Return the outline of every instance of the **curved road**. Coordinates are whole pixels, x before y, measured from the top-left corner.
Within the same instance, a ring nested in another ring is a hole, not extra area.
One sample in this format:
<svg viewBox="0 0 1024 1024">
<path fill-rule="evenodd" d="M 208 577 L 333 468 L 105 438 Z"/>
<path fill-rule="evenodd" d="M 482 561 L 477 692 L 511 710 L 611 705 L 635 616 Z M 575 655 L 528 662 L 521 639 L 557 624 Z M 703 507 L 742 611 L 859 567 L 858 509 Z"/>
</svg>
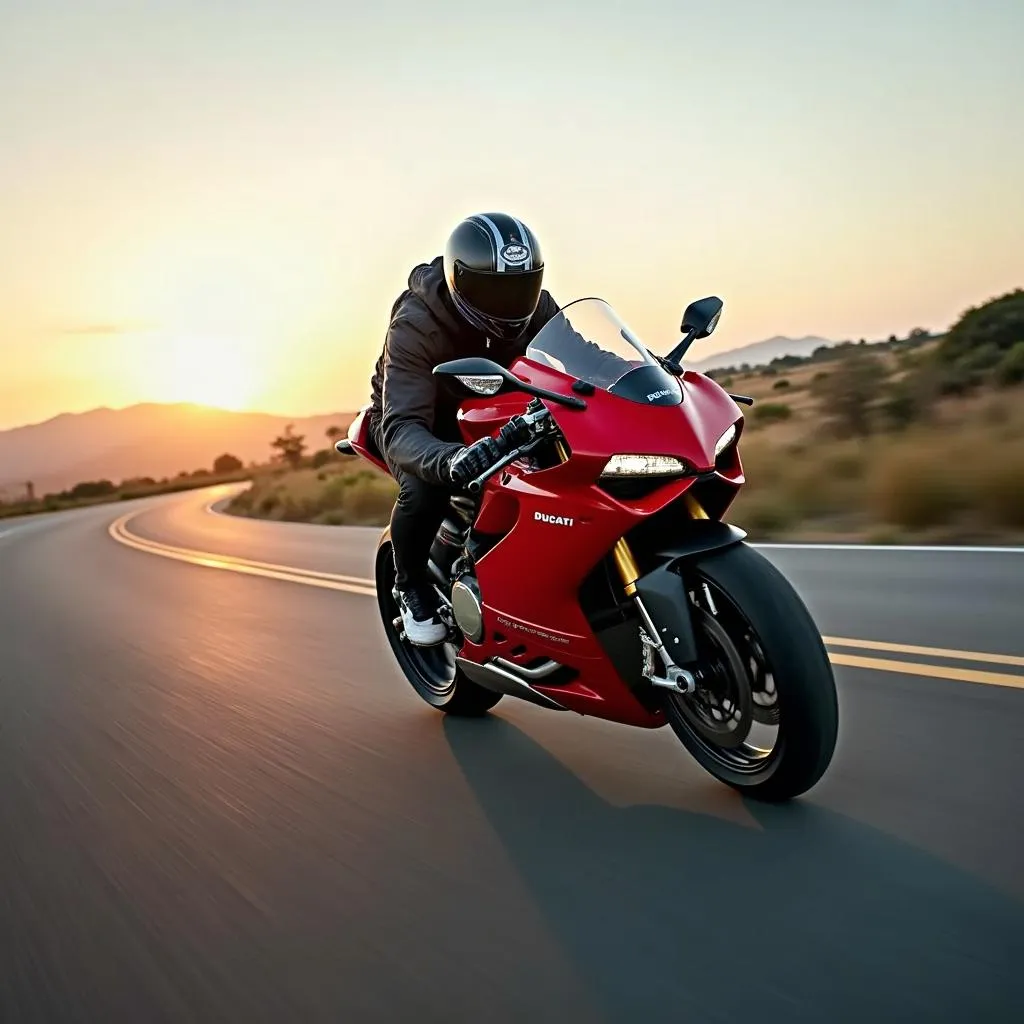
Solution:
<svg viewBox="0 0 1024 1024">
<path fill-rule="evenodd" d="M 210 492 L 0 523 L 0 1021 L 35 1021 L 727 1022 L 1024 1021 L 1024 629 L 1024 553 L 766 549 L 808 600 L 836 660 L 842 713 L 840 744 L 831 772 L 805 799 L 778 809 L 749 804 L 699 770 L 667 730 L 645 733 L 504 700 L 486 722 L 448 722 L 419 701 L 391 663 L 368 585 L 375 532 L 241 520 L 209 512 Z"/>
</svg>

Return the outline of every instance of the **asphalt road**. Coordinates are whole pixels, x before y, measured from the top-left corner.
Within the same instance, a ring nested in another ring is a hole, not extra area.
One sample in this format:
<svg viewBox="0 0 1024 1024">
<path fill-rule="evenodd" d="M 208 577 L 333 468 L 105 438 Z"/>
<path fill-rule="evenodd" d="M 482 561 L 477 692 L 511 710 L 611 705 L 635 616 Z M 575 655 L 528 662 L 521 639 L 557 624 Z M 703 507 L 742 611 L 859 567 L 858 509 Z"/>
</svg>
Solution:
<svg viewBox="0 0 1024 1024">
<path fill-rule="evenodd" d="M 418 701 L 393 664 L 366 589 L 376 532 L 253 522 L 208 513 L 204 494 L 0 523 L 0 1020 L 4 1021 L 653 1022 L 1024 1021 L 1024 554 L 766 549 L 797 585 L 835 651 L 841 706 L 841 743 L 828 776 L 803 800 L 779 809 L 748 803 L 698 769 L 669 731 L 643 732 L 503 701 L 489 721 L 452 723 Z M 202 552 L 245 560 L 204 566 Z M 119 544 L 108 527 L 130 513 Z"/>
</svg>

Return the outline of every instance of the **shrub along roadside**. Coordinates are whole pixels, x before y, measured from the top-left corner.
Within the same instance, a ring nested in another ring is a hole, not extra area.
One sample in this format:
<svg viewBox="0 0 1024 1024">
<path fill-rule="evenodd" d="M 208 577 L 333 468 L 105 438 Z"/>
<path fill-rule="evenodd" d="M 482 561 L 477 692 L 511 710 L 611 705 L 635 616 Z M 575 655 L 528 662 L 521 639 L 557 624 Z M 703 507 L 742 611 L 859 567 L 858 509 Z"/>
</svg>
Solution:
<svg viewBox="0 0 1024 1024">
<path fill-rule="evenodd" d="M 793 540 L 812 539 L 957 542 L 988 541 L 1024 543 L 1024 402 L 1008 394 L 1003 402 L 949 404 L 932 422 L 860 439 L 834 440 L 814 422 L 797 440 L 791 440 L 788 422 L 768 423 L 745 435 L 741 450 L 747 481 L 728 518 L 747 530 L 753 540 Z M 387 522 L 398 489 L 391 478 L 355 459 L 339 459 L 318 469 L 264 471 L 255 478 L 252 488 L 238 495 L 227 510 L 244 516 L 335 525 L 381 525 Z"/>
<path fill-rule="evenodd" d="M 0 504 L 0 519 L 39 514 L 181 492 L 225 484 L 243 482 L 251 477 L 251 470 L 243 469 L 237 472 L 187 476 L 164 481 L 127 481 L 122 484 L 91 488 L 86 487 L 74 496 L 69 491 L 66 495 L 49 495 L 31 502 L 24 501 Z"/>
<path fill-rule="evenodd" d="M 330 525 L 379 525 L 388 521 L 397 492 L 397 486 L 393 480 L 373 467 L 353 459 L 338 459 L 333 465 L 291 471 L 277 469 L 257 474 L 250 488 L 234 497 L 226 509 L 229 513 L 250 517 L 292 522 L 299 521 Z"/>
</svg>

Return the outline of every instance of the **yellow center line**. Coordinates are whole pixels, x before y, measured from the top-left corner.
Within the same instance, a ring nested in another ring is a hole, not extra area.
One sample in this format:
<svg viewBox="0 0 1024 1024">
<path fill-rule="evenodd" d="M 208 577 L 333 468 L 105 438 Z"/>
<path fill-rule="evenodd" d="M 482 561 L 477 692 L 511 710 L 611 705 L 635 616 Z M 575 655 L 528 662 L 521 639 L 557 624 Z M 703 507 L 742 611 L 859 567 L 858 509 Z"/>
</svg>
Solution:
<svg viewBox="0 0 1024 1024">
<path fill-rule="evenodd" d="M 887 672 L 907 674 L 1020 689 L 1024 689 L 1024 675 L 1016 675 L 968 669 L 955 666 L 941 666 L 867 657 L 829 652 L 830 661 L 834 664 Z"/>
<path fill-rule="evenodd" d="M 127 523 L 142 512 L 132 512 L 123 516 L 110 525 L 107 532 L 117 542 L 137 550 L 196 565 L 371 597 L 376 596 L 375 582 L 371 579 L 297 568 L 175 546 L 143 538 L 126 530 Z M 828 651 L 832 664 L 875 670 L 1013 688 L 1024 689 L 1024 675 L 990 672 L 953 666 L 934 665 L 840 653 Z M 847 638 L 826 636 L 823 640 L 826 646 L 855 648 L 939 658 L 1024 667 L 1024 657 Z"/>
<path fill-rule="evenodd" d="M 832 637 L 823 637 L 824 644 L 831 646 L 852 647 L 867 650 L 874 650 L 956 660 L 976 661 L 982 663 L 1007 665 L 1024 667 L 1024 657 L 1003 654 L 976 652 L 877 641 Z"/>
</svg>

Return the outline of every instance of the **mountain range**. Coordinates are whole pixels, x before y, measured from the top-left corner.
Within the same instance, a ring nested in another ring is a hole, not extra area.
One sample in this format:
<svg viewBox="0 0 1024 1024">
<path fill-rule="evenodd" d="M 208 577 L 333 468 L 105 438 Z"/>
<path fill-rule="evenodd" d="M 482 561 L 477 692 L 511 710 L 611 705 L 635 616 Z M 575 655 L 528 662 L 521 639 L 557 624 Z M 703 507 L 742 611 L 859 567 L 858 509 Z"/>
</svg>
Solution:
<svg viewBox="0 0 1024 1024">
<path fill-rule="evenodd" d="M 789 355 L 801 357 L 810 356 L 818 347 L 835 345 L 837 342 L 814 336 L 807 336 L 796 339 L 781 336 L 777 336 L 769 339 L 709 356 L 703 359 L 686 359 L 687 366 L 702 372 L 718 368 L 731 367 L 739 367 L 746 363 L 753 367 L 768 364 L 774 359 Z M 694 352 L 696 345 L 689 351 Z"/>
<path fill-rule="evenodd" d="M 245 464 L 266 462 L 271 453 L 270 442 L 292 423 L 296 432 L 305 435 L 309 451 L 329 445 L 325 432 L 332 425 L 345 429 L 354 417 L 351 411 L 297 418 L 257 412 L 232 412 L 187 403 L 167 404 L 149 403 L 118 409 L 103 408 L 81 413 L 59 415 L 47 421 L 0 432 L 0 498 L 22 496 L 27 481 L 32 481 L 37 495 L 60 491 L 86 480 L 108 479 L 114 482 L 144 476 L 159 479 L 210 467 L 218 456 L 229 452 Z M 687 360 L 688 366 L 702 371 L 718 367 L 765 364 L 782 355 L 808 356 L 819 346 L 836 344 L 820 337 L 789 338 L 777 337 L 698 360 Z"/>
<path fill-rule="evenodd" d="M 215 459 L 225 453 L 233 454 L 245 464 L 266 462 L 273 453 L 269 444 L 292 422 L 295 432 L 305 435 L 308 451 L 330 446 L 325 432 L 332 424 L 346 429 L 354 413 L 339 413 L 296 418 L 256 412 L 232 412 L 186 403 L 173 404 L 142 404 L 120 409 L 103 408 L 76 414 L 63 414 L 41 423 L 0 431 L 0 498 L 24 495 L 26 481 L 32 481 L 37 495 L 59 491 L 85 480 L 108 479 L 114 482 L 144 476 L 160 479 L 203 468 L 211 469 Z"/>
</svg>

